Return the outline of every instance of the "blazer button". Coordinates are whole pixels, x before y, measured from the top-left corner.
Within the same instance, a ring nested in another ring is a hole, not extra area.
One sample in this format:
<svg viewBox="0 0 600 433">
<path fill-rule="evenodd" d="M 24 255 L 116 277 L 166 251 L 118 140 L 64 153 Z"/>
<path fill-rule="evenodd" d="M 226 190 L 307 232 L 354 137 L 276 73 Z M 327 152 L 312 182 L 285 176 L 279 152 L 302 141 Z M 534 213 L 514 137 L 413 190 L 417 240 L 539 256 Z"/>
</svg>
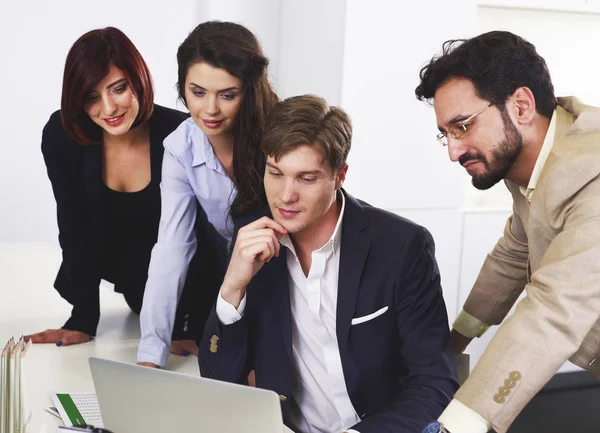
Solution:
<svg viewBox="0 0 600 433">
<path fill-rule="evenodd" d="M 219 338 L 217 335 L 213 335 L 210 339 L 210 349 L 211 353 L 216 353 L 218 350 L 218 342 Z"/>
<path fill-rule="evenodd" d="M 279 398 L 281 402 L 285 402 L 289 399 L 287 397 L 283 395 L 279 395 Z"/>
<path fill-rule="evenodd" d="M 506 379 L 504 385 L 506 387 L 510 389 L 514 388 L 516 385 L 516 380 L 512 379 Z"/>
<path fill-rule="evenodd" d="M 518 371 L 514 371 L 510 373 L 509 377 L 514 380 L 517 381 L 521 379 L 522 377 L 521 373 Z"/>
<path fill-rule="evenodd" d="M 506 396 L 510 394 L 511 390 L 508 388 L 504 387 L 500 387 L 499 390 L 498 394 L 501 395 Z"/>
<path fill-rule="evenodd" d="M 505 399 L 504 395 L 496 394 L 493 398 L 495 402 L 499 403 L 500 404 L 504 403 Z"/>
</svg>

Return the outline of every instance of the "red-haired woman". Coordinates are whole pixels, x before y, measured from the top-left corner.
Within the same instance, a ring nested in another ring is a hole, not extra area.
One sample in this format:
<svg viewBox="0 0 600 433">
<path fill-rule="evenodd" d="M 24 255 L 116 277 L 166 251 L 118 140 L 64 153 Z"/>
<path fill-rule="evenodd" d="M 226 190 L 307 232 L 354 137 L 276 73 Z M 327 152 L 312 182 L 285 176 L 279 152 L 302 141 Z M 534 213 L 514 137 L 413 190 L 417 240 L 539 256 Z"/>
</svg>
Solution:
<svg viewBox="0 0 600 433">
<path fill-rule="evenodd" d="M 85 342 L 95 336 L 100 316 L 99 285 L 101 279 L 114 283 L 115 291 L 122 293 L 130 308 L 138 314 L 141 309 L 151 252 L 157 238 L 161 209 L 159 188 L 163 155 L 163 140 L 188 116 L 183 113 L 153 104 L 154 96 L 150 73 L 139 52 L 125 34 L 115 28 L 110 27 L 87 32 L 75 42 L 67 56 L 63 80 L 61 110 L 54 113 L 43 130 L 42 151 L 57 204 L 59 239 L 64 257 L 54 285 L 57 290 L 73 307 L 71 316 L 61 329 L 52 329 L 31 335 L 34 343 L 55 343 L 59 346 Z M 193 311 L 185 309 L 193 302 L 182 302 L 177 314 L 173 340 L 195 340 Z M 186 286 L 203 272 L 200 266 L 193 266 L 197 275 L 190 271 Z M 196 321 L 203 324 L 204 318 Z"/>
</svg>

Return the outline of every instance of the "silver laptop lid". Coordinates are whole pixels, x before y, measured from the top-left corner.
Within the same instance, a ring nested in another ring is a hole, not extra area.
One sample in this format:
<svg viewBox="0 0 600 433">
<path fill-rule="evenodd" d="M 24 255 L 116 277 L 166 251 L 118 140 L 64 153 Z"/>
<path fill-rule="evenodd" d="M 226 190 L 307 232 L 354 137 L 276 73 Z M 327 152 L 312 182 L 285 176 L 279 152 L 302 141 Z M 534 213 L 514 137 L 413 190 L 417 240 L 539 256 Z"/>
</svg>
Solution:
<svg viewBox="0 0 600 433">
<path fill-rule="evenodd" d="M 133 365 L 91 357 L 89 361 L 96 392 L 105 428 L 115 433 L 167 433 L 190 432 L 247 433 L 282 433 L 283 427 L 280 404 L 278 395 L 271 391 L 172 372 Z"/>
</svg>

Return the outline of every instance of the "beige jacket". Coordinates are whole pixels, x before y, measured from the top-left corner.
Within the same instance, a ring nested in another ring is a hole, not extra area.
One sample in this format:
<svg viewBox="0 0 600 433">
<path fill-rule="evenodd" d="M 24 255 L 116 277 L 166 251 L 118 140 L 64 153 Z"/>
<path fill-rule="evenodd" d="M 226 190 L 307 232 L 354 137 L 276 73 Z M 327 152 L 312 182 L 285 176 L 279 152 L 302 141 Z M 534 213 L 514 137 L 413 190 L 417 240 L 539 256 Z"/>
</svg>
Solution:
<svg viewBox="0 0 600 433">
<path fill-rule="evenodd" d="M 493 325 L 503 323 L 468 379 L 454 397 L 487 419 L 498 433 L 504 433 L 524 407 L 567 360 L 600 376 L 600 109 L 583 105 L 575 98 L 559 98 L 554 144 L 538 180 L 531 204 L 511 181 L 505 182 L 513 195 L 513 213 L 507 223 L 504 234 L 488 257 L 464 306 L 464 310 L 485 324 Z M 515 313 L 504 320 L 524 288 L 527 296 L 517 305 Z"/>
</svg>

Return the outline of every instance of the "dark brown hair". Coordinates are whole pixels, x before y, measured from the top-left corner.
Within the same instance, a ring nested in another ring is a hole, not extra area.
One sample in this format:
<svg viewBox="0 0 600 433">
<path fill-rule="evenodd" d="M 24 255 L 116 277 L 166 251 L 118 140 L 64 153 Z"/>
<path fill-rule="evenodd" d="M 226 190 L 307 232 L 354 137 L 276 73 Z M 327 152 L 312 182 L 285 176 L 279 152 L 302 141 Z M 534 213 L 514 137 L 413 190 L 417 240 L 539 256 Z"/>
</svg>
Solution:
<svg viewBox="0 0 600 433">
<path fill-rule="evenodd" d="M 154 95 L 150 73 L 140 53 L 127 36 L 119 30 L 113 27 L 93 30 L 81 36 L 72 46 L 67 56 L 64 73 L 61 103 L 61 118 L 63 126 L 68 134 L 78 143 L 86 145 L 102 142 L 102 129 L 91 120 L 84 109 L 88 96 L 99 82 L 108 74 L 111 64 L 123 71 L 139 103 L 139 112 L 131 128 L 133 128 L 146 122 L 152 114 Z"/>
<path fill-rule="evenodd" d="M 528 87 L 534 95 L 537 112 L 543 116 L 551 118 L 557 103 L 551 78 L 545 60 L 538 54 L 534 45 L 519 36 L 506 31 L 493 31 L 468 39 L 448 40 L 443 44 L 441 56 L 434 57 L 420 71 L 421 82 L 414 92 L 418 100 L 432 100 L 438 88 L 452 78 L 465 78 L 471 81 L 480 97 L 494 104 L 501 110 L 509 97 L 520 87 Z"/>
<path fill-rule="evenodd" d="M 210 21 L 197 26 L 179 47 L 177 55 L 178 65 L 178 81 L 177 86 L 180 98 L 187 105 L 185 98 L 185 82 L 189 68 L 196 63 L 204 62 L 215 68 L 221 68 L 242 81 L 243 89 L 243 100 L 234 127 L 233 170 L 238 193 L 231 206 L 230 212 L 233 219 L 252 211 L 266 202 L 262 178 L 265 165 L 265 158 L 259 147 L 267 113 L 278 100 L 268 81 L 267 71 L 268 59 L 263 55 L 261 47 L 253 33 L 242 25 L 230 22 Z"/>
<path fill-rule="evenodd" d="M 350 118 L 341 108 L 329 105 L 324 99 L 313 95 L 303 95 L 289 98 L 276 104 L 271 111 L 268 117 L 261 144 L 261 148 L 267 156 L 272 156 L 276 160 L 287 151 L 301 145 L 309 144 L 317 148 L 324 156 L 335 174 L 344 166 L 351 147 L 352 133 L 352 127 Z"/>
</svg>

